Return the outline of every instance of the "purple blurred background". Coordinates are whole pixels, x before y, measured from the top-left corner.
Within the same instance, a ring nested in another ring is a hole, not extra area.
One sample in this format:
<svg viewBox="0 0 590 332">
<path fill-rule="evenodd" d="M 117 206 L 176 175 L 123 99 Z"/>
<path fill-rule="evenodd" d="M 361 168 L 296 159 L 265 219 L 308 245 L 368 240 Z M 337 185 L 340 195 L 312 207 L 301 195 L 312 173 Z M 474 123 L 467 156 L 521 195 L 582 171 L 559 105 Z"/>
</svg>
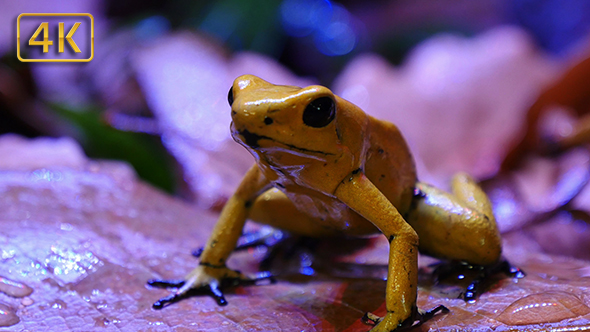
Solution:
<svg viewBox="0 0 590 332">
<path fill-rule="evenodd" d="M 236 0 L 208 1 L 104 0 L 51 2 L 27 0 L 0 2 L 0 108 L 0 133 L 15 133 L 26 136 L 71 136 L 81 144 L 89 157 L 127 160 L 142 178 L 169 192 L 175 193 L 206 207 L 218 207 L 250 164 L 250 157 L 230 140 L 228 133 L 229 117 L 224 98 L 234 77 L 247 73 L 256 74 L 274 83 L 301 85 L 316 83 L 327 85 L 369 112 L 399 124 L 415 151 L 422 177 L 436 183 L 459 169 L 467 169 L 480 178 L 494 175 L 502 157 L 502 147 L 513 139 L 529 102 L 585 49 L 590 29 L 590 3 L 582 0 L 544 0 L 418 1 Z M 19 14 L 29 12 L 50 12 L 91 13 L 95 20 L 95 58 L 85 64 L 20 63 L 15 56 L 15 20 Z M 473 146 L 458 148 L 466 139 L 453 128 L 458 119 L 471 119 L 464 124 L 490 132 L 470 139 Z M 505 122 L 500 114 L 513 114 L 515 121 L 499 130 L 488 124 Z M 486 121 L 471 109 L 488 109 Z M 448 138 L 445 148 L 428 142 L 440 142 Z M 417 129 L 437 125 L 436 130 Z"/>
</svg>

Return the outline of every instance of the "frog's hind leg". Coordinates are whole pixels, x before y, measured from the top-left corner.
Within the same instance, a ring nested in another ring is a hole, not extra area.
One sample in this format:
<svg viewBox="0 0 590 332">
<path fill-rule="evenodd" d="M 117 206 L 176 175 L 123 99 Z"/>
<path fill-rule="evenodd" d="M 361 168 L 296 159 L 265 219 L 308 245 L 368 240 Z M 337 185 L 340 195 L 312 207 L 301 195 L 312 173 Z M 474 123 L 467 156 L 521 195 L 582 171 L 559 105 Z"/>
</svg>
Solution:
<svg viewBox="0 0 590 332">
<path fill-rule="evenodd" d="M 491 274 L 497 272 L 497 265 L 505 266 L 500 260 L 501 254 L 501 239 L 488 197 L 472 178 L 465 174 L 461 173 L 454 177 L 451 184 L 452 192 L 448 193 L 424 183 L 417 183 L 412 207 L 407 216 L 408 221 L 419 235 L 420 242 L 419 247 L 422 252 L 432 256 L 453 261 L 465 262 L 481 270 L 476 278 L 466 291 L 466 300 L 473 300 L 477 294 L 477 289 L 481 281 Z"/>
<path fill-rule="evenodd" d="M 407 216 L 407 220 L 418 233 L 420 240 L 420 250 L 425 253 L 437 257 L 452 260 L 464 261 L 475 265 L 490 265 L 497 262 L 501 253 L 501 241 L 499 233 L 488 197 L 472 178 L 465 174 L 459 173 L 453 179 L 451 185 L 452 193 L 448 193 L 424 183 L 417 184 L 411 210 Z"/>
</svg>

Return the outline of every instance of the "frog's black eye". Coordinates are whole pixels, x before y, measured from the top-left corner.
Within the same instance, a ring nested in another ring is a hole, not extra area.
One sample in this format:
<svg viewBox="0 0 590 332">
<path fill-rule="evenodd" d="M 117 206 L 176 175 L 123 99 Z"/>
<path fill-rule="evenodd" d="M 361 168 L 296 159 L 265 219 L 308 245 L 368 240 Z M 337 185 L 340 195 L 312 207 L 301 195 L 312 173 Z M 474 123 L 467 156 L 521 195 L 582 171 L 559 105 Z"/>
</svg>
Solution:
<svg viewBox="0 0 590 332">
<path fill-rule="evenodd" d="M 334 99 L 327 97 L 321 97 L 314 100 L 309 103 L 304 111 L 303 116 L 303 122 L 308 126 L 316 128 L 321 128 L 326 126 L 334 119 L 335 115 L 335 108 Z"/>
<path fill-rule="evenodd" d="M 233 88 L 233 86 L 232 86 L 229 91 L 228 94 L 228 102 L 231 107 L 234 101 Z"/>
</svg>

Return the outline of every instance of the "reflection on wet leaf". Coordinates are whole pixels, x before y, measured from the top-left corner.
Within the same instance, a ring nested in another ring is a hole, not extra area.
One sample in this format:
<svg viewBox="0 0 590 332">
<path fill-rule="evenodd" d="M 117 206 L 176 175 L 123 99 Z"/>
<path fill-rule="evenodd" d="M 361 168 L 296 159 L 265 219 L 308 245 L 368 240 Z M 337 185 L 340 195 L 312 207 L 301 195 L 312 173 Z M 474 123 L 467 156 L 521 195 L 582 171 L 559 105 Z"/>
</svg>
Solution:
<svg viewBox="0 0 590 332">
<path fill-rule="evenodd" d="M 532 294 L 519 299 L 506 308 L 496 319 L 508 325 L 524 325 L 559 322 L 567 319 L 576 318 L 590 313 L 590 308 L 585 304 L 575 295 L 567 292 L 550 291 L 542 293 Z"/>
<path fill-rule="evenodd" d="M 6 327 L 14 325 L 20 322 L 20 318 L 16 314 L 15 310 L 5 304 L 1 303 L 0 304 L 0 327 Z"/>
<path fill-rule="evenodd" d="M 19 298 L 24 297 L 29 295 L 33 292 L 32 288 L 23 283 L 18 282 L 2 276 L 0 276 L 0 291 L 10 296 Z"/>
</svg>

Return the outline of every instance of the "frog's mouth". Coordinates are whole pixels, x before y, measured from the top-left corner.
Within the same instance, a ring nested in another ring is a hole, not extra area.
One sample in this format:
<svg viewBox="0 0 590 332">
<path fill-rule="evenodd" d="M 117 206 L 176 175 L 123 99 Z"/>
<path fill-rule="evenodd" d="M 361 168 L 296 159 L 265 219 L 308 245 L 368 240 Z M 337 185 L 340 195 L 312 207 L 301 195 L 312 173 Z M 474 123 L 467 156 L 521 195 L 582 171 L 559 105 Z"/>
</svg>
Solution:
<svg viewBox="0 0 590 332">
<path fill-rule="evenodd" d="M 260 135 L 253 133 L 249 132 L 247 129 L 243 129 L 245 130 L 238 131 L 239 135 L 243 137 L 244 139 L 244 143 L 250 147 L 254 149 L 258 148 L 260 146 L 257 142 L 261 139 L 265 139 L 274 140 L 269 137 Z"/>
<path fill-rule="evenodd" d="M 297 151 L 304 153 L 314 153 L 324 155 L 333 155 L 335 154 L 322 151 L 314 150 L 298 147 L 294 145 L 282 142 L 270 137 L 256 134 L 251 132 L 246 129 L 241 130 L 236 130 L 235 133 L 244 138 L 242 139 L 235 134 L 233 139 L 241 141 L 249 147 L 253 149 L 256 149 L 260 147 L 259 140 L 264 139 L 283 145 L 287 147 L 292 150 Z"/>
</svg>

